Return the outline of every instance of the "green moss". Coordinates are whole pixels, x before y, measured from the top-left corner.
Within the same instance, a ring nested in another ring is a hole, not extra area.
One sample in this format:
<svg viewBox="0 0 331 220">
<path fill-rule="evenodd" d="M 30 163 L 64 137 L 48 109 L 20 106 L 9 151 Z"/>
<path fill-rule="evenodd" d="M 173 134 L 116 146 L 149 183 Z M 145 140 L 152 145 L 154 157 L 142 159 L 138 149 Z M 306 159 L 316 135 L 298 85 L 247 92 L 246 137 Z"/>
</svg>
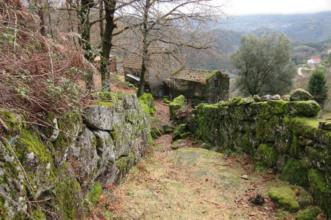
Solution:
<svg viewBox="0 0 331 220">
<path fill-rule="evenodd" d="M 56 200 L 58 208 L 59 213 L 61 217 L 61 219 L 67 220 L 78 219 L 78 215 L 80 214 L 80 210 L 82 202 L 82 199 L 80 198 L 81 190 L 80 185 L 75 178 L 74 178 L 70 176 L 66 176 L 68 177 L 64 177 L 56 184 L 55 191 Z"/>
<path fill-rule="evenodd" d="M 154 104 L 154 99 L 152 95 L 153 94 L 148 93 L 144 93 L 143 95 L 139 97 L 139 102 L 144 112 L 149 115 L 152 116 L 155 114 L 156 110 Z"/>
<path fill-rule="evenodd" d="M 34 210 L 32 214 L 32 218 L 35 220 L 46 220 L 46 216 L 44 212 L 39 208 L 35 210 Z"/>
<path fill-rule="evenodd" d="M 82 126 L 82 119 L 79 111 L 71 111 L 64 114 L 63 117 L 58 120 L 58 124 L 60 132 L 58 138 L 55 140 L 54 145 L 57 149 L 65 150 L 67 147 L 71 145 L 73 140 L 78 133 Z"/>
<path fill-rule="evenodd" d="M 47 148 L 41 141 L 37 135 L 37 134 L 32 132 L 25 129 L 23 129 L 20 134 L 18 141 L 19 147 L 24 149 L 19 149 L 20 152 L 24 154 L 26 153 L 33 152 L 38 158 L 41 162 L 46 162 L 44 163 L 50 162 L 52 158 L 51 154 Z M 25 155 L 20 155 L 23 156 Z"/>
<path fill-rule="evenodd" d="M 124 156 L 115 161 L 115 165 L 118 169 L 120 173 L 120 178 L 118 179 L 121 179 L 125 174 L 129 172 L 130 168 L 134 165 L 135 161 L 135 156 L 134 152 L 131 152 L 127 155 L 129 156 Z"/>
<path fill-rule="evenodd" d="M 273 167 L 276 163 L 278 158 L 278 154 L 276 150 L 273 146 L 266 144 L 260 144 L 257 150 L 255 155 L 255 159 L 258 163 L 258 164 L 269 168 Z"/>
<path fill-rule="evenodd" d="M 330 185 L 328 185 L 325 178 L 321 172 L 317 170 L 311 168 L 308 172 L 308 178 L 310 186 L 310 190 L 312 193 L 315 200 L 326 213 L 329 216 L 331 216 L 330 203 L 331 205 L 331 189 Z"/>
<path fill-rule="evenodd" d="M 180 110 L 184 109 L 186 105 L 186 101 L 185 96 L 181 95 L 177 97 L 171 102 L 170 101 L 169 107 L 170 115 L 171 119 L 176 119 L 176 115 L 178 110 Z"/>
<path fill-rule="evenodd" d="M 99 199 L 103 192 L 102 185 L 98 182 L 96 182 L 91 188 L 88 194 L 88 199 L 93 205 L 98 204 L 96 203 L 100 200 Z"/>
<path fill-rule="evenodd" d="M 295 117 L 294 118 L 290 117 L 286 117 L 284 121 L 289 130 L 295 135 L 297 135 L 309 137 L 314 137 L 318 129 L 319 121 L 316 119 L 309 118 Z"/>
<path fill-rule="evenodd" d="M 111 102 L 102 101 L 98 101 L 97 100 L 96 105 L 109 108 L 113 107 L 113 103 Z"/>
<path fill-rule="evenodd" d="M 299 211 L 296 216 L 296 220 L 315 220 L 316 218 L 321 212 L 320 208 L 313 206 L 309 207 L 306 207 L 308 208 Z"/>
<path fill-rule="evenodd" d="M 292 219 L 292 214 L 285 210 L 281 209 L 280 209 L 278 210 L 277 211 L 276 216 L 277 220 L 285 220 Z"/>
<path fill-rule="evenodd" d="M 107 92 L 103 91 L 104 92 L 98 92 L 97 94 L 97 98 L 102 101 L 107 102 L 111 101 L 112 99 L 112 94 L 111 92 Z"/>
<path fill-rule="evenodd" d="M 302 186 L 308 186 L 308 172 L 302 161 L 293 159 L 289 159 L 285 164 L 281 172 L 281 178 L 285 180 L 291 182 L 289 183 L 294 184 Z"/>
<path fill-rule="evenodd" d="M 23 127 L 23 123 L 22 118 L 18 115 L 8 110 L 0 108 L 0 127 L 3 126 L 7 129 L 8 129 L 9 134 L 11 134 L 19 132 Z"/>
<path fill-rule="evenodd" d="M 186 138 L 189 134 L 187 127 L 187 125 L 185 124 L 181 124 L 179 125 L 174 129 L 173 138 L 174 140 L 183 139 L 181 138 Z"/>
<path fill-rule="evenodd" d="M 307 101 L 294 101 L 289 103 L 289 113 L 290 115 L 306 117 L 316 117 L 321 109 L 320 105 L 315 101 L 311 100 Z"/>
<path fill-rule="evenodd" d="M 295 191 L 288 186 L 282 186 L 280 187 L 273 187 L 269 189 L 268 194 L 271 199 L 277 204 L 281 207 L 287 210 L 291 211 L 295 211 L 299 209 L 299 204 L 297 200 L 296 201 L 296 196 Z"/>
</svg>

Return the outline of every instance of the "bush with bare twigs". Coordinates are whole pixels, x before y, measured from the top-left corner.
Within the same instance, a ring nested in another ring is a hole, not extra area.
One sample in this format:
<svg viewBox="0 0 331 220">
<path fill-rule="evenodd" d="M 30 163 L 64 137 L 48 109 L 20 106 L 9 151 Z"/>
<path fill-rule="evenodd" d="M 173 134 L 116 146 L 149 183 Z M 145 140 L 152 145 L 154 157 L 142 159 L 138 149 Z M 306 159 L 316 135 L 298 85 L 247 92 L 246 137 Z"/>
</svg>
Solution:
<svg viewBox="0 0 331 220">
<path fill-rule="evenodd" d="M 79 106 L 86 101 L 87 93 L 82 92 L 79 83 L 83 78 L 92 74 L 93 69 L 84 59 L 81 52 L 77 50 L 66 42 L 61 42 L 42 36 L 39 32 L 39 19 L 20 5 L 19 1 L 0 2 L 0 92 L 0 108 L 6 108 L 26 115 L 29 120 L 33 122 L 39 122 L 47 112 L 52 112 L 58 114 L 68 111 Z"/>
</svg>

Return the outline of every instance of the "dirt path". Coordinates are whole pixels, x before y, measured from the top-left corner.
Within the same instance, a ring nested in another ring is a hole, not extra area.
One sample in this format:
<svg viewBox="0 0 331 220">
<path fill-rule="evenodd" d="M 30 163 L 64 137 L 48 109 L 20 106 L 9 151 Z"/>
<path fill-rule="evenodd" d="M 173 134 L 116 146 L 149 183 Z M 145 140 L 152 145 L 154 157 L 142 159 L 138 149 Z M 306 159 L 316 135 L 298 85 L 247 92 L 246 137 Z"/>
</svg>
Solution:
<svg viewBox="0 0 331 220">
<path fill-rule="evenodd" d="M 268 201 L 264 206 L 257 207 L 249 203 L 249 198 L 257 193 L 264 194 L 266 190 L 271 183 L 267 180 L 270 176 L 255 175 L 254 173 L 248 175 L 248 180 L 241 178 L 249 172 L 241 167 L 240 160 L 233 158 L 226 158 L 222 154 L 198 148 L 184 148 L 173 151 L 169 150 L 169 142 L 172 138 L 168 136 L 164 136 L 159 139 L 153 153 L 143 160 L 134 168 L 130 172 L 125 182 L 117 188 L 115 194 L 119 195 L 118 200 L 121 208 L 115 213 L 115 217 L 119 219 L 217 219 L 225 220 L 229 219 L 274 219 L 274 215 L 272 203 Z"/>
<path fill-rule="evenodd" d="M 136 167 L 132 168 L 124 182 L 117 187 L 113 192 L 115 199 L 116 208 L 112 211 L 114 215 L 115 219 L 139 219 L 192 220 L 196 219 L 243 220 L 276 219 L 273 205 L 267 198 L 264 206 L 256 206 L 250 203 L 249 199 L 257 194 L 265 195 L 267 190 L 270 186 L 278 184 L 273 175 L 269 174 L 254 173 L 250 164 L 245 158 L 233 157 L 226 157 L 222 154 L 207 150 L 190 146 L 190 141 L 187 142 L 189 146 L 176 150 L 171 150 L 171 135 L 164 135 L 155 141 L 155 145 L 151 151 Z M 159 113 L 160 109 L 164 111 L 164 106 L 158 102 L 156 105 Z"/>
</svg>

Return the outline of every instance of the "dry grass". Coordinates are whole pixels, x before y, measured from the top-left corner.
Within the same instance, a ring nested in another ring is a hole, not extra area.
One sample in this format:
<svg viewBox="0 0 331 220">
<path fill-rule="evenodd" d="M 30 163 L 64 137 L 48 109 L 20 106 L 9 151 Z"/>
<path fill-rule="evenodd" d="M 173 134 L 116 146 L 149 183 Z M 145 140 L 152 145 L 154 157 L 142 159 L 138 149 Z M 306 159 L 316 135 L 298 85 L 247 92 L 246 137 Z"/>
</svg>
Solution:
<svg viewBox="0 0 331 220">
<path fill-rule="evenodd" d="M 39 32 L 39 22 L 38 18 L 29 12 L 17 2 L 12 1 L 0 2 L 0 88 L 1 92 L 0 97 L 0 107 L 11 109 L 24 114 L 31 121 L 40 121 L 48 111 L 59 115 L 84 103 L 86 99 L 87 95 L 80 90 L 79 83 L 85 77 L 91 74 L 93 70 L 91 68 L 84 59 L 81 52 L 76 50 L 65 42 L 61 42 L 42 36 Z"/>
</svg>

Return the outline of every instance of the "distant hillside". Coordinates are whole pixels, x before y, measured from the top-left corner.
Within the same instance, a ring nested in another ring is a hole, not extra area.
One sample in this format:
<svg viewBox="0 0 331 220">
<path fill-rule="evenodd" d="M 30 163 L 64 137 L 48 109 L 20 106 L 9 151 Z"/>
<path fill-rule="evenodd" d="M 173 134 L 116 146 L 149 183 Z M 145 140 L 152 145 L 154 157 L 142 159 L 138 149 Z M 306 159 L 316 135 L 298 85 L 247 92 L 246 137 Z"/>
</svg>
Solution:
<svg viewBox="0 0 331 220">
<path fill-rule="evenodd" d="M 331 38 L 331 12 L 321 12 L 323 13 L 308 14 L 286 15 L 254 15 L 242 16 L 230 17 L 226 19 L 221 20 L 218 24 L 218 28 L 228 30 L 245 33 L 257 33 L 268 30 L 272 31 L 281 32 L 285 34 L 293 41 L 297 43 L 308 43 L 325 41 Z"/>
</svg>

